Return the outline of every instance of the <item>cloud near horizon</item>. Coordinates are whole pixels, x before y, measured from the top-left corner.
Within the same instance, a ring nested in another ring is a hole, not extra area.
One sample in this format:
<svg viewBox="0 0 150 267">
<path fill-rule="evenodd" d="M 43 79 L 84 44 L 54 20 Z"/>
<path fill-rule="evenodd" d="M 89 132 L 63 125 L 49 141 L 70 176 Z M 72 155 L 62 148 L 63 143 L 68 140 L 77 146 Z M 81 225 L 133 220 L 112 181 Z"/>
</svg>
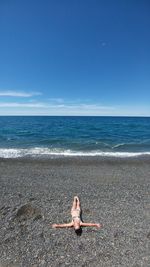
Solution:
<svg viewBox="0 0 150 267">
<path fill-rule="evenodd" d="M 0 108 L 2 108 L 9 107 L 7 108 L 16 107 L 22 108 L 26 107 L 29 108 L 31 107 L 47 109 L 55 109 L 60 108 L 58 109 L 64 108 L 69 110 L 72 109 L 78 110 L 76 109 L 89 110 L 90 109 L 95 110 L 99 110 L 97 109 L 104 110 L 113 110 L 116 108 L 109 106 L 104 106 L 96 104 L 90 104 L 80 103 L 76 104 L 66 103 L 64 102 L 63 104 L 59 103 L 58 104 L 54 103 L 48 103 L 32 101 L 32 102 L 19 103 L 17 102 L 0 102 Z"/>
<path fill-rule="evenodd" d="M 3 102 L 5 103 L 0 103 L 0 108 L 7 108 L 5 107 L 10 108 L 14 108 L 12 107 L 19 108 L 44 108 L 45 106 L 44 104 L 40 103 L 36 102 L 38 103 L 25 103 L 9 102 Z"/>
<path fill-rule="evenodd" d="M 4 96 L 8 97 L 6 96 L 11 97 L 24 97 L 22 98 L 27 97 L 37 96 L 43 94 L 40 92 L 31 92 L 17 91 L 8 90 L 6 91 L 0 91 L 0 96 L 2 96 L 6 97 Z"/>
<path fill-rule="evenodd" d="M 27 102 L 23 103 L 13 102 L 0 102 L 0 115 L 31 115 L 60 116 L 114 116 L 150 116 L 150 111 L 149 109 L 145 107 L 145 109 L 141 110 L 139 114 L 139 109 L 137 108 L 132 109 L 132 107 L 112 106 L 106 106 L 98 104 L 92 104 L 79 103 L 73 104 L 65 103 L 61 104 L 59 103 L 37 102 L 33 101 L 35 102 Z"/>
<path fill-rule="evenodd" d="M 10 114 L 11 115 L 16 114 L 33 115 L 31 114 L 37 115 L 41 115 L 39 114 L 46 115 L 96 115 L 107 114 L 114 110 L 115 108 L 110 106 L 106 106 L 98 104 L 92 103 L 80 102 L 73 100 L 75 101 L 65 101 L 64 99 L 60 98 L 52 98 L 47 101 L 39 102 L 34 99 L 30 99 L 28 102 L 17 102 L 19 101 L 11 102 L 0 102 L 0 115 Z"/>
<path fill-rule="evenodd" d="M 34 115 L 65 116 L 150 116 L 150 108 L 146 107 L 125 106 L 111 105 L 106 105 L 87 99 L 74 99 L 68 100 L 61 98 L 49 98 L 45 99 L 43 95 L 39 92 L 35 92 L 11 91 L 0 91 L 0 96 L 2 96 L 0 99 L 0 115 Z M 42 95 L 39 102 L 36 98 L 31 98 L 34 96 L 39 96 L 37 95 Z M 15 101 L 10 101 L 12 100 L 10 97 L 16 98 Z M 24 102 L 24 98 L 28 98 L 28 101 Z M 4 96 L 6 101 L 1 101 L 4 100 Z"/>
</svg>

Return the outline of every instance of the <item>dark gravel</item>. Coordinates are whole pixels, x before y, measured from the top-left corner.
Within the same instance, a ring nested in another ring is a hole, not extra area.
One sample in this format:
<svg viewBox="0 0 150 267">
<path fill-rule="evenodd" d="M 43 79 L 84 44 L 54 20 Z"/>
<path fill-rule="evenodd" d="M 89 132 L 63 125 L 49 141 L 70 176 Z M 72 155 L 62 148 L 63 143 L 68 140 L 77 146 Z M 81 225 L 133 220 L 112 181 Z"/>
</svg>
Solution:
<svg viewBox="0 0 150 267">
<path fill-rule="evenodd" d="M 26 159 L 18 160 L 0 159 L 0 267 L 8 267 L 53 266 L 89 266 L 94 267 L 101 266 L 120 267 L 118 266 L 131 267 L 150 267 L 150 159 L 109 159 L 87 158 L 69 158 L 55 159 L 43 160 L 36 160 Z M 82 208 L 83 212 L 82 216 L 84 221 L 103 223 L 103 229 L 87 228 L 82 229 L 81 237 L 76 234 L 73 229 L 51 229 L 51 223 L 70 222 L 70 210 L 74 194 L 78 195 L 81 200 Z"/>
</svg>

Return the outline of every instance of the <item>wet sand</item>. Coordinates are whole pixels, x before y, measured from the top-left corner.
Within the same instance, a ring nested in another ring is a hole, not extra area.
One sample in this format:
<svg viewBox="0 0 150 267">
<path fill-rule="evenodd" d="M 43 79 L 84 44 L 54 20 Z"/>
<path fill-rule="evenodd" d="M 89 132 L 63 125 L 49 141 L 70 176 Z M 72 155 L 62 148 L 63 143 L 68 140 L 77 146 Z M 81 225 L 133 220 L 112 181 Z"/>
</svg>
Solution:
<svg viewBox="0 0 150 267">
<path fill-rule="evenodd" d="M 91 158 L 66 158 L 41 160 L 21 159 L 0 159 L 0 267 L 13 266 L 23 267 L 38 266 L 51 267 L 60 266 L 104 266 L 116 267 L 121 266 L 146 267 L 150 266 L 150 166 L 150 158 L 132 159 L 113 159 Z M 102 229 L 90 228 L 83 228 L 81 236 L 77 236 L 73 229 L 51 229 L 51 223 L 70 222 L 70 210 L 74 194 L 80 197 L 82 208 L 82 217 L 85 222 L 95 222 L 104 224 Z"/>
</svg>

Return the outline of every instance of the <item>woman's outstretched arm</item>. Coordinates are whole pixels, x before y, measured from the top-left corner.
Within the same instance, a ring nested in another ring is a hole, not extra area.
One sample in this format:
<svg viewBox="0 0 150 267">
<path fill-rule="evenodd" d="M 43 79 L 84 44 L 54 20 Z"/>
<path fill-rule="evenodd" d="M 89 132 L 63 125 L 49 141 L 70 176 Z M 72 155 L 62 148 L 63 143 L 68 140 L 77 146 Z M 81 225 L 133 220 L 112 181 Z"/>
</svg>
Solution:
<svg viewBox="0 0 150 267">
<path fill-rule="evenodd" d="M 82 226 L 86 226 L 84 227 L 89 226 L 93 227 L 92 226 L 99 228 L 103 227 L 102 226 L 102 224 L 96 223 L 87 223 L 81 222 L 80 225 Z"/>
<path fill-rule="evenodd" d="M 54 224 L 53 223 L 52 228 L 66 228 L 74 226 L 73 225 L 72 221 L 71 223 L 61 224 Z"/>
</svg>

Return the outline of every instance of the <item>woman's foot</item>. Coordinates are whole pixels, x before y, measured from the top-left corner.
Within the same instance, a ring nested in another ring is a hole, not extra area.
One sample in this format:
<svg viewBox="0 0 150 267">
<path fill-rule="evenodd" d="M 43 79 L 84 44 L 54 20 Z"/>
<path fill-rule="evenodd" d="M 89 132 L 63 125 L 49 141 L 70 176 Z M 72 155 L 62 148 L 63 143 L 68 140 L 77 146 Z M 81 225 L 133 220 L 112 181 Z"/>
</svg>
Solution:
<svg viewBox="0 0 150 267">
<path fill-rule="evenodd" d="M 74 199 L 75 201 L 79 201 L 79 200 L 78 196 L 75 196 Z"/>
</svg>

